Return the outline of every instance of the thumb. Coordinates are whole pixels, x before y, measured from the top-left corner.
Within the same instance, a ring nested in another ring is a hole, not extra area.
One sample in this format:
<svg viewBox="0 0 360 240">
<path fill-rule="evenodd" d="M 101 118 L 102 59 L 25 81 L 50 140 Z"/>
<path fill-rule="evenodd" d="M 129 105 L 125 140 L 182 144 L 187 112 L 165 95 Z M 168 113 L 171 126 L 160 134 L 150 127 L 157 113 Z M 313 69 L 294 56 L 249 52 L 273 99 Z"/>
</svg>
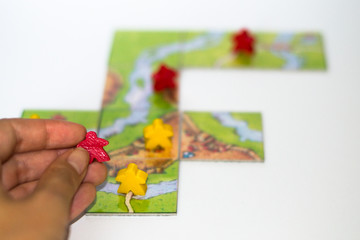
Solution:
<svg viewBox="0 0 360 240">
<path fill-rule="evenodd" d="M 72 200 L 86 174 L 86 170 L 89 162 L 89 154 L 84 148 L 78 148 L 68 151 L 58 157 L 45 171 L 39 181 L 33 197 L 42 198 L 44 205 L 44 209 L 52 212 L 54 217 L 60 219 L 68 220 L 69 218 Z"/>
</svg>

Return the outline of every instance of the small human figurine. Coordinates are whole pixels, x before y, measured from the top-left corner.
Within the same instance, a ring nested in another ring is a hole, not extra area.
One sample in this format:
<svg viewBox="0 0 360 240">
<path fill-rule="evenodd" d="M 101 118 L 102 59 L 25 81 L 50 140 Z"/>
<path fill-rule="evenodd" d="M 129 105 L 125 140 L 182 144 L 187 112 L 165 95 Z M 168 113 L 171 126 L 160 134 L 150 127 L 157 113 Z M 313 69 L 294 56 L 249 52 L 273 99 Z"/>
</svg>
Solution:
<svg viewBox="0 0 360 240">
<path fill-rule="evenodd" d="M 232 50 L 234 54 L 237 54 L 244 53 L 248 55 L 253 55 L 255 51 L 254 47 L 255 41 L 255 39 L 253 35 L 246 29 L 243 29 L 241 30 L 235 34 L 234 34 L 232 39 L 233 41 L 233 46 Z"/>
<path fill-rule="evenodd" d="M 152 124 L 144 128 L 145 148 L 150 151 L 162 150 L 170 153 L 170 151 L 172 147 L 172 143 L 173 131 L 172 126 L 168 124 L 164 124 L 163 120 L 161 119 L 155 119 Z"/>
<path fill-rule="evenodd" d="M 30 119 L 40 119 L 40 116 L 37 114 L 31 114 L 30 117 Z"/>
<path fill-rule="evenodd" d="M 226 55 L 222 57 L 217 60 L 214 66 L 216 67 L 220 67 L 225 66 L 229 64 L 234 64 L 242 66 L 247 66 L 251 65 L 252 59 L 255 54 L 255 38 L 247 29 L 243 29 L 239 31 L 232 35 L 231 39 L 232 43 L 232 48 L 230 52 Z"/>
<path fill-rule="evenodd" d="M 161 64 L 160 68 L 152 75 L 153 81 L 153 88 L 155 92 L 161 92 L 165 90 L 171 90 L 176 89 L 177 85 L 176 83 L 176 79 L 178 75 L 178 73 L 176 70 L 172 69 L 164 64 Z"/>
<path fill-rule="evenodd" d="M 95 159 L 99 162 L 109 161 L 111 159 L 110 158 L 106 152 L 106 151 L 102 148 L 110 143 L 106 140 L 101 138 L 98 138 L 96 133 L 93 131 L 89 131 L 86 135 L 86 136 L 85 140 L 84 140 L 77 145 L 77 147 L 81 147 L 85 149 L 89 152 L 90 158 L 90 162 L 88 163 L 92 163 Z"/>
<path fill-rule="evenodd" d="M 135 195 L 145 195 L 147 190 L 147 186 L 146 183 L 148 175 L 147 173 L 137 168 L 139 167 L 134 163 L 129 163 L 126 169 L 121 169 L 118 173 L 115 179 L 116 181 L 121 183 L 118 189 L 118 193 L 126 194 L 125 200 L 125 204 L 129 210 L 129 214 L 134 212 L 131 206 L 130 201 L 134 194 Z"/>
</svg>

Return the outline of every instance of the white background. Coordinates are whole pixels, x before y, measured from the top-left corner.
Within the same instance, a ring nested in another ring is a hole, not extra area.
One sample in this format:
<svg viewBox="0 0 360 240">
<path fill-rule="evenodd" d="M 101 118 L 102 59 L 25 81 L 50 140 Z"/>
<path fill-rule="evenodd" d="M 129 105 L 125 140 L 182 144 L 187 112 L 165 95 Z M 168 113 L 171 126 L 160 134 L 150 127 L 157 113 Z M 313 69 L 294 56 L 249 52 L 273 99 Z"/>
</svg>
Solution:
<svg viewBox="0 0 360 240">
<path fill-rule="evenodd" d="M 181 106 L 182 110 L 208 110 L 261 111 L 263 115 L 265 143 L 265 163 L 180 162 L 178 216 L 158 217 L 154 216 L 140 217 L 84 217 L 72 226 L 70 239 L 284 239 L 360 239 L 360 93 L 360 2 L 339 0 L 304 0 L 298 1 L 280 0 L 246 1 L 226 0 L 198 1 L 192 0 L 170 1 L 163 0 L 151 1 L 96 1 L 0 0 L 0 117 L 18 117 L 24 108 L 65 109 L 99 109 L 100 105 L 112 35 L 115 29 L 124 29 L 201 30 L 205 29 L 234 30 L 245 27 L 255 31 L 293 31 L 318 30 L 324 34 L 328 70 L 324 72 L 305 72 L 218 70 L 186 70 L 182 72 Z"/>
</svg>

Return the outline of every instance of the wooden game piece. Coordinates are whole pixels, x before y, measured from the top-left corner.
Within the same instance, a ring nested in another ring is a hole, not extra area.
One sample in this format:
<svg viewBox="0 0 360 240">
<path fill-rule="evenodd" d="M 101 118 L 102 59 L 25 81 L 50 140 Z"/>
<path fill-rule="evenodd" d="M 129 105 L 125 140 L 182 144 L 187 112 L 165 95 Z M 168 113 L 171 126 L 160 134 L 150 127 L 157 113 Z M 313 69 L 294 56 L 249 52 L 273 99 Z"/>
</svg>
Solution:
<svg viewBox="0 0 360 240">
<path fill-rule="evenodd" d="M 177 70 L 172 69 L 164 64 L 162 64 L 158 70 L 152 75 L 153 83 L 153 90 L 156 92 L 161 92 L 167 89 L 176 89 L 177 85 L 175 79 L 177 78 L 178 74 Z"/>
<path fill-rule="evenodd" d="M 32 114 L 30 117 L 30 119 L 40 119 L 40 116 L 37 114 Z"/>
<path fill-rule="evenodd" d="M 172 126 L 168 124 L 164 124 L 162 119 L 155 119 L 152 124 L 144 128 L 145 147 L 147 150 L 154 151 L 159 148 L 163 150 L 165 150 L 165 152 L 169 152 L 172 147 L 172 143 L 173 131 Z"/>
<path fill-rule="evenodd" d="M 133 163 L 129 163 L 126 169 L 121 169 L 118 173 L 115 179 L 117 181 L 121 183 L 119 187 L 117 192 L 119 193 L 126 194 L 125 200 L 125 204 L 129 210 L 129 214 L 134 212 L 131 206 L 130 201 L 133 195 L 142 195 L 142 196 L 146 194 L 147 188 L 146 182 L 148 175 L 147 173 L 141 170 L 139 170 L 137 165 Z"/>
<path fill-rule="evenodd" d="M 147 188 L 146 182 L 148 175 L 147 173 L 137 168 L 139 167 L 134 163 L 130 163 L 126 168 L 119 171 L 115 180 L 121 183 L 118 189 L 118 193 L 121 193 L 126 194 L 131 191 L 132 191 L 134 195 L 142 195 L 142 196 L 146 194 Z"/>
<path fill-rule="evenodd" d="M 95 159 L 99 162 L 109 161 L 111 159 L 110 158 L 106 152 L 106 151 L 102 148 L 110 143 L 106 140 L 101 138 L 98 138 L 96 133 L 93 131 L 89 131 L 86 135 L 86 136 L 85 140 L 84 140 L 77 145 L 77 147 L 81 147 L 85 149 L 89 152 L 90 158 L 90 165 Z"/>
<path fill-rule="evenodd" d="M 233 41 L 233 48 L 232 50 L 234 54 L 244 53 L 249 55 L 253 55 L 255 51 L 254 48 L 255 39 L 253 35 L 246 29 L 243 29 L 241 30 L 235 34 L 234 34 L 232 39 Z"/>
</svg>

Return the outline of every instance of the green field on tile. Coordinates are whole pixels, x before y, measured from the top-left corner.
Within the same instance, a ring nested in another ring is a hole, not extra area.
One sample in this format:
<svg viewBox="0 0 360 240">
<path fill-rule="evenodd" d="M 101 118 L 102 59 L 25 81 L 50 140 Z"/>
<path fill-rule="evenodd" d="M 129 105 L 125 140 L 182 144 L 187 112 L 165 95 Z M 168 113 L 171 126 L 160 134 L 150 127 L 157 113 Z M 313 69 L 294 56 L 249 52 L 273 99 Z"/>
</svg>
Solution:
<svg viewBox="0 0 360 240">
<path fill-rule="evenodd" d="M 191 119 L 200 130 L 211 135 L 223 143 L 230 144 L 252 150 L 262 159 L 264 159 L 264 150 L 263 141 L 254 141 L 248 140 L 242 141 L 240 140 L 241 136 L 236 133 L 235 128 L 231 127 L 224 126 L 219 120 L 215 118 L 213 114 L 209 112 L 185 112 Z M 250 129 L 255 130 L 262 132 L 262 122 L 260 113 L 231 113 L 231 115 L 235 120 L 245 121 Z"/>
<path fill-rule="evenodd" d="M 32 109 L 34 110 L 24 110 L 22 116 L 22 118 L 30 118 L 31 115 L 35 114 L 39 115 L 41 119 L 53 119 L 64 120 L 73 122 L 78 123 L 84 126 L 88 129 L 96 130 L 98 126 L 99 117 L 100 115 L 99 111 L 89 111 L 67 110 L 36 110 Z"/>
</svg>

